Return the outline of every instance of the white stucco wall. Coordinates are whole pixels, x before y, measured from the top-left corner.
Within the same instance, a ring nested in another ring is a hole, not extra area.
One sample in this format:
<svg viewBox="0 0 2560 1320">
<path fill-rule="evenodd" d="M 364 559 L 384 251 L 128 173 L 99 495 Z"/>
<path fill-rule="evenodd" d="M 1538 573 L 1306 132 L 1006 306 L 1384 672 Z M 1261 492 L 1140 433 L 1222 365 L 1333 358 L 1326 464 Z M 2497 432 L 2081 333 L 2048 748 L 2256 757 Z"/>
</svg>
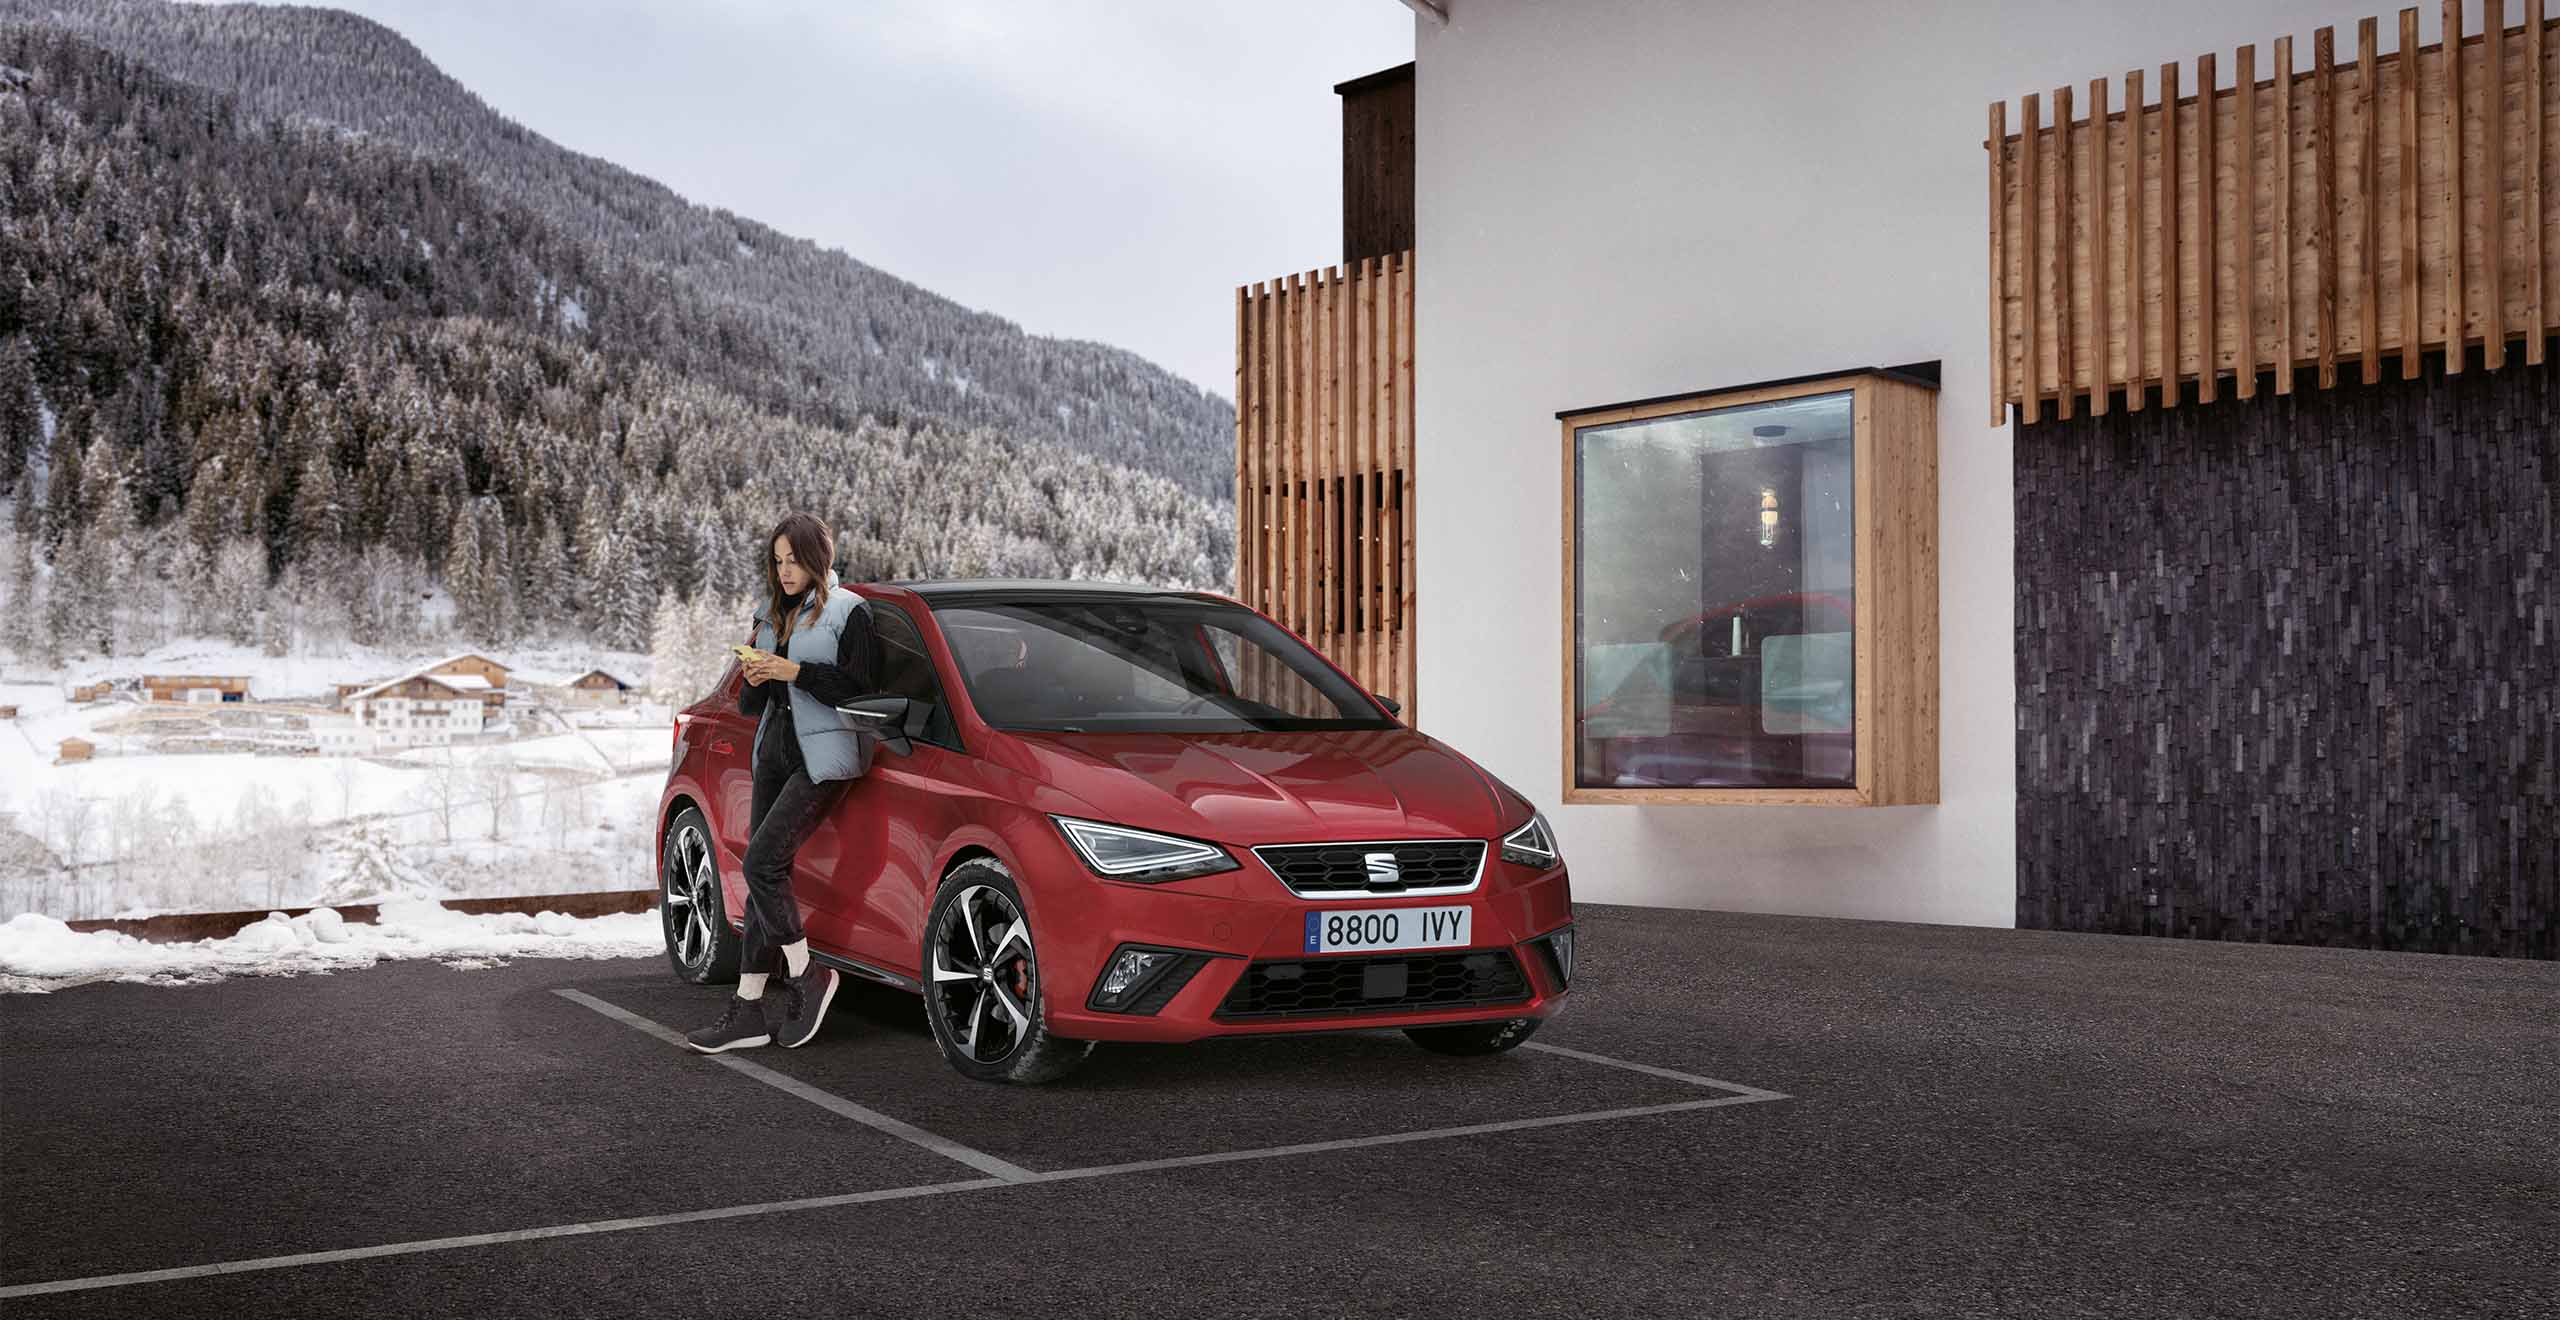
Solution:
<svg viewBox="0 0 2560 1320">
<path fill-rule="evenodd" d="M 2024 95 L 2068 83 L 2084 115 L 2088 80 L 2104 75 L 2121 109 L 2123 72 L 2179 61 L 2182 90 L 2193 94 L 2195 54 L 2215 51 L 2221 86 L 2233 82 L 2238 44 L 2257 45 L 2260 77 L 2272 76 L 2272 40 L 2292 33 L 2297 71 L 2310 67 L 2312 29 L 2334 24 L 2341 59 L 2354 59 L 2356 19 L 2379 13 L 2385 53 L 2397 47 L 2395 11 L 2264 0 L 2150 0 L 2138 5 L 2016 0 L 1960 6 L 1875 0 L 1789 5 L 1667 0 L 1445 0 L 1448 25 L 1417 18 L 1417 666 L 1419 721 L 1540 804 L 1558 832 L 1580 897 L 1597 901 L 1992 926 L 2014 925 L 2016 852 L 2010 433 L 1988 426 L 1986 107 Z M 1902 808 L 1562 805 L 1560 410 L 1812 372 L 1940 359 L 1941 805 Z M 2439 39 L 2440 6 L 2421 13 L 2421 42 Z"/>
</svg>

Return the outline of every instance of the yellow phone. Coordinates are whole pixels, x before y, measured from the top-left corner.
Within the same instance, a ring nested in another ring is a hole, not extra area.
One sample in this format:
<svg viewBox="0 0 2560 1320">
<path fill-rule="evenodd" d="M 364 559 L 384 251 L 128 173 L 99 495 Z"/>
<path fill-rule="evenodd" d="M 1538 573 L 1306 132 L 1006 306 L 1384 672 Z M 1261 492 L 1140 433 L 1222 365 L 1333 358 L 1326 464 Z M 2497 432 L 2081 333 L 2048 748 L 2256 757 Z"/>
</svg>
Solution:
<svg viewBox="0 0 2560 1320">
<path fill-rule="evenodd" d="M 752 647 L 745 644 L 731 643 L 730 648 L 742 662 L 749 660 L 763 653 Z"/>
</svg>

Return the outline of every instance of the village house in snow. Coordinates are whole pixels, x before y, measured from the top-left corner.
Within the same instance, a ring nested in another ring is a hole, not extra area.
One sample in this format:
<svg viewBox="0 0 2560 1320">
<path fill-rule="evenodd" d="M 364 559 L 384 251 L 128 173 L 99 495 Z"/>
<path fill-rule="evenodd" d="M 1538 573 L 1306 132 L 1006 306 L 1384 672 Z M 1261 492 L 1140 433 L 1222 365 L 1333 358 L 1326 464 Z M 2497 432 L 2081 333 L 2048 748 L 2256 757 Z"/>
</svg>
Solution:
<svg viewBox="0 0 2560 1320">
<path fill-rule="evenodd" d="M 314 715 L 309 728 L 319 748 L 325 752 L 357 754 L 398 747 L 451 744 L 457 735 L 479 734 L 486 721 L 485 678 L 413 673 L 348 692 L 342 699 L 344 713 Z"/>
<path fill-rule="evenodd" d="M 240 702 L 249 699 L 249 677 L 234 675 L 145 675 L 140 681 L 147 700 L 158 702 Z"/>
<path fill-rule="evenodd" d="M 599 707 L 628 705 L 634 698 L 634 684 L 601 669 L 590 669 L 582 672 L 556 672 L 520 670 L 514 672 L 517 690 L 529 697 L 564 705 Z"/>
<path fill-rule="evenodd" d="M 89 760 L 94 750 L 94 744 L 87 740 L 71 736 L 60 741 L 56 764 Z"/>
</svg>

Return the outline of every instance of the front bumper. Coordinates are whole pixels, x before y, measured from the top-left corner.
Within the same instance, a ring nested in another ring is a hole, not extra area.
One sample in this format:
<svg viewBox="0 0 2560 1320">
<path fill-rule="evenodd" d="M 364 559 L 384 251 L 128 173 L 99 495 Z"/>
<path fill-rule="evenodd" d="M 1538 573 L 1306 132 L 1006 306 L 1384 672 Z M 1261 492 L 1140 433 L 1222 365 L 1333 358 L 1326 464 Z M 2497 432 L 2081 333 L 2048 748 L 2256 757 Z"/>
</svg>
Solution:
<svg viewBox="0 0 2560 1320">
<path fill-rule="evenodd" d="M 1540 872 L 1490 856 L 1481 882 L 1472 893 L 1350 900 L 1299 898 L 1247 850 L 1240 870 L 1198 881 L 1155 886 L 1098 880 L 1066 900 L 1078 911 L 1069 931 L 1052 919 L 1040 958 L 1049 1027 L 1068 1038 L 1176 1043 L 1206 1038 L 1424 1026 L 1550 1016 L 1562 1008 L 1569 988 L 1547 938 L 1572 924 L 1569 877 L 1562 865 Z M 1312 955 L 1304 952 L 1305 913 L 1324 909 L 1470 907 L 1470 943 L 1466 948 Z M 1176 955 L 1123 997 L 1120 1011 L 1099 1007 L 1098 983 L 1118 952 L 1134 946 Z"/>
</svg>

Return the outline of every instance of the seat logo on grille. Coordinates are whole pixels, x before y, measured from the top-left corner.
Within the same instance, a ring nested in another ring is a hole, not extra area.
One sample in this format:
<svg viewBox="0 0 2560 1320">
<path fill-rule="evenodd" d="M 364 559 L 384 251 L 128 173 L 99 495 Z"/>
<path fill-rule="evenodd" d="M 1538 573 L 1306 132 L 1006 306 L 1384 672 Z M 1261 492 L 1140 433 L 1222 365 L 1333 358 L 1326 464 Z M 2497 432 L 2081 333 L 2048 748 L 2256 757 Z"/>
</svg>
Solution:
<svg viewBox="0 0 2560 1320">
<path fill-rule="evenodd" d="M 1364 853 L 1367 884 L 1373 887 L 1402 885 L 1401 876 L 1396 856 L 1391 850 Z"/>
</svg>

